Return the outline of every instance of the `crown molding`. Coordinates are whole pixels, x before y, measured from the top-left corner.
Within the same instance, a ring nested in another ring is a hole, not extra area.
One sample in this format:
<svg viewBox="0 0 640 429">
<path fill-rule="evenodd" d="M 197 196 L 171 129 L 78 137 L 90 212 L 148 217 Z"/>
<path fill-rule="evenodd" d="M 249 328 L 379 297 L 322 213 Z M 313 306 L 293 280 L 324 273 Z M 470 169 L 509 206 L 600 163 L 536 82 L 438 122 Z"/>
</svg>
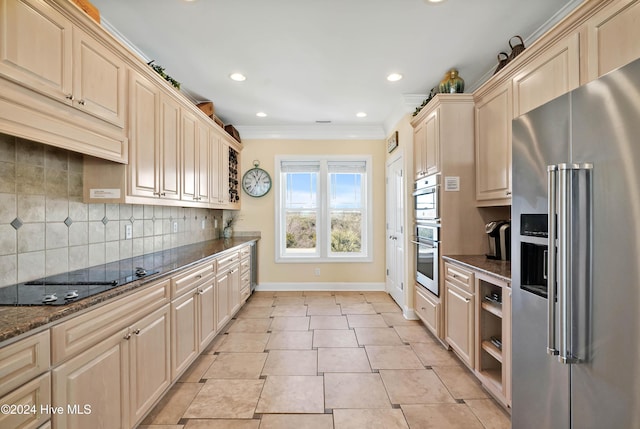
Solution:
<svg viewBox="0 0 640 429">
<path fill-rule="evenodd" d="M 386 134 L 382 125 L 344 125 L 322 124 L 314 124 L 310 125 L 284 125 L 262 126 L 235 126 L 244 140 L 253 139 L 262 139 L 271 140 L 280 139 L 285 140 L 290 139 L 313 140 L 378 140 L 386 138 Z"/>
</svg>

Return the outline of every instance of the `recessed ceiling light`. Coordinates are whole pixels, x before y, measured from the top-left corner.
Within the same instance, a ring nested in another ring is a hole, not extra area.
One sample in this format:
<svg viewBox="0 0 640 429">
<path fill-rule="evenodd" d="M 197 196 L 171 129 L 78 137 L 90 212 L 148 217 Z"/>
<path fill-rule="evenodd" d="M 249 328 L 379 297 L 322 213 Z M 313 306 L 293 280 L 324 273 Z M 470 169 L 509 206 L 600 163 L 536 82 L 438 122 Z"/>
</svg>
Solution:
<svg viewBox="0 0 640 429">
<path fill-rule="evenodd" d="M 229 76 L 232 80 L 240 82 L 246 80 L 246 78 L 243 74 L 239 73 L 233 73 Z"/>
<path fill-rule="evenodd" d="M 401 74 L 397 73 L 392 73 L 387 76 L 387 80 L 393 82 L 401 80 L 403 77 Z"/>
<path fill-rule="evenodd" d="M 367 113 L 363 112 L 360 112 L 356 113 L 356 116 L 360 118 L 363 118 L 367 116 Z"/>
<path fill-rule="evenodd" d="M 443 0 L 425 0 L 429 3 L 439 3 L 445 1 Z"/>
<path fill-rule="evenodd" d="M 259 112 L 255 114 L 257 115 L 255 116 L 260 117 L 267 117 L 267 114 L 264 112 Z"/>
</svg>

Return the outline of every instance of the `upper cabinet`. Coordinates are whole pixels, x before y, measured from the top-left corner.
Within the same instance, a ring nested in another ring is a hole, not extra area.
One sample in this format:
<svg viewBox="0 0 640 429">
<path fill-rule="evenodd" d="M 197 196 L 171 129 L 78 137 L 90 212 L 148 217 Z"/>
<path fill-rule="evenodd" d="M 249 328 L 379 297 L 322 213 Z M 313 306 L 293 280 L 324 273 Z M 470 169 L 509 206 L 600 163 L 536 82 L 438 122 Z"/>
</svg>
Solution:
<svg viewBox="0 0 640 429">
<path fill-rule="evenodd" d="M 580 70 L 579 33 L 574 33 L 554 44 L 516 72 L 513 78 L 513 97 L 514 117 L 517 117 L 553 99 L 578 87 L 580 80 Z"/>
<path fill-rule="evenodd" d="M 586 82 L 590 81 L 599 77 L 640 57 L 640 0 L 616 0 L 597 13 L 586 22 L 584 29 L 586 36 Z"/>
<path fill-rule="evenodd" d="M 511 198 L 511 137 L 512 105 L 512 84 L 510 80 L 478 95 L 476 99 L 475 116 L 476 174 L 476 196 L 479 205 L 509 205 Z"/>
<path fill-rule="evenodd" d="M 0 89 L 4 96 L 0 102 L 0 131 L 45 143 L 119 162 L 127 162 L 127 142 L 125 129 L 126 65 L 124 60 L 107 44 L 89 34 L 62 12 L 63 8 L 48 2 L 31 0 L 0 0 Z"/>
<path fill-rule="evenodd" d="M 440 135 L 439 108 L 429 109 L 429 113 L 419 121 L 414 130 L 414 163 L 416 180 L 428 175 L 434 174 L 440 171 L 440 152 L 439 148 L 440 144 Z"/>
</svg>

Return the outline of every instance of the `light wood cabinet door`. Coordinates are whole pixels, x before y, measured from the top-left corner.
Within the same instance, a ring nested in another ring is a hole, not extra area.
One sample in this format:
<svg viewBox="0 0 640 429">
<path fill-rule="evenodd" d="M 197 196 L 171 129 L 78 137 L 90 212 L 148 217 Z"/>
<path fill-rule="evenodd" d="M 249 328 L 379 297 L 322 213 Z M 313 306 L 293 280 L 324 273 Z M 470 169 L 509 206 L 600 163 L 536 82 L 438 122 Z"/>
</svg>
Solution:
<svg viewBox="0 0 640 429">
<path fill-rule="evenodd" d="M 219 329 L 223 328 L 230 319 L 231 314 L 229 304 L 230 296 L 230 278 L 228 269 L 223 271 L 219 272 L 216 278 L 216 308 L 217 328 Z"/>
<path fill-rule="evenodd" d="M 170 346 L 170 307 L 168 304 L 134 324 L 132 328 L 132 334 L 130 341 L 130 428 L 135 425 L 161 396 L 171 383 Z"/>
<path fill-rule="evenodd" d="M 474 296 L 458 288 L 449 282 L 445 280 L 446 294 L 446 311 L 445 338 L 448 344 L 456 351 L 459 356 L 469 367 L 473 367 L 474 357 Z"/>
<path fill-rule="evenodd" d="M 580 83 L 580 67 L 579 34 L 574 33 L 556 42 L 547 50 L 517 73 L 513 77 L 514 117 L 515 118 L 549 101 L 578 87 Z"/>
<path fill-rule="evenodd" d="M 161 199 L 167 199 L 176 200 L 180 199 L 180 167 L 181 155 L 180 124 L 181 116 L 179 104 L 171 97 L 161 92 L 160 101 L 160 154 L 159 165 L 160 177 L 159 190 Z"/>
<path fill-rule="evenodd" d="M 161 155 L 158 146 L 158 135 L 159 131 L 158 114 L 160 103 L 160 94 L 156 85 L 146 78 L 132 70 L 129 74 L 129 137 L 130 141 L 129 172 L 131 191 L 132 195 L 148 197 L 154 197 L 159 196 L 158 177 L 159 179 L 158 160 Z"/>
<path fill-rule="evenodd" d="M 440 172 L 440 152 L 439 148 L 440 144 L 440 126 L 439 115 L 440 109 L 438 108 L 428 115 L 425 121 L 425 138 L 423 159 L 426 176 Z"/>
<path fill-rule="evenodd" d="M 43 1 L 33 0 L 0 0 L 0 70 L 0 74 L 22 85 L 53 98 L 70 104 L 72 95 L 72 23 L 65 17 Z"/>
<path fill-rule="evenodd" d="M 7 346 L 0 348 L 0 396 L 4 395 L 29 380 L 47 371 L 50 366 L 50 335 L 49 330 L 33 335 Z"/>
<path fill-rule="evenodd" d="M 441 323 L 440 322 L 440 302 L 436 299 L 431 297 L 427 291 L 423 292 L 419 286 L 415 286 L 415 310 L 420 319 L 424 322 L 425 326 L 437 337 L 441 337 L 440 332 Z"/>
<path fill-rule="evenodd" d="M 588 20 L 586 24 L 587 44 L 586 48 L 587 66 L 586 74 L 587 78 L 586 82 L 593 80 L 640 57 L 640 0 L 618 0 L 608 6 Z"/>
<path fill-rule="evenodd" d="M 510 204 L 511 196 L 511 180 L 512 112 L 512 88 L 510 80 L 489 92 L 476 100 L 476 197 L 480 204 Z"/>
<path fill-rule="evenodd" d="M 90 414 L 78 414 L 66 413 L 56 414 L 52 416 L 54 428 L 86 428 L 119 429 L 129 426 L 128 408 L 129 404 L 129 341 L 125 339 L 129 330 L 122 330 L 104 341 L 89 349 L 56 368 L 52 371 L 53 401 L 53 407 L 62 407 L 65 411 L 68 405 L 90 405 Z"/>
<path fill-rule="evenodd" d="M 181 199 L 190 202 L 196 201 L 197 163 L 198 150 L 197 145 L 197 118 L 190 112 L 183 109 L 182 114 L 181 126 L 182 140 L 182 186 Z"/>
<path fill-rule="evenodd" d="M 208 282 L 198 287 L 198 293 L 199 323 L 199 350 L 203 350 L 213 338 L 215 336 L 217 327 L 215 309 L 215 278 L 213 278 Z"/>
<path fill-rule="evenodd" d="M 237 262 L 229 271 L 229 309 L 230 315 L 234 315 L 239 309 L 241 304 L 240 293 L 241 285 L 240 270 L 240 266 Z"/>
<path fill-rule="evenodd" d="M 426 130 L 425 123 L 421 121 L 414 129 L 414 167 L 415 179 L 419 179 L 425 176 L 426 174 L 424 157 L 426 152 Z"/>
<path fill-rule="evenodd" d="M 88 35 L 78 27 L 73 27 L 73 89 L 74 105 L 79 109 L 122 128 L 125 122 L 126 66 L 124 61 L 113 52 L 94 38 Z"/>
<path fill-rule="evenodd" d="M 171 305 L 171 363 L 172 367 L 171 376 L 173 380 L 180 375 L 195 359 L 198 355 L 199 350 L 198 325 L 198 312 L 196 296 L 195 290 L 173 301 Z"/>
<path fill-rule="evenodd" d="M 219 204 L 223 203 L 222 183 L 224 183 L 222 176 L 222 145 L 220 136 L 216 130 L 211 130 L 210 133 L 210 170 L 209 174 L 210 184 L 210 202 L 214 204 Z"/>
<path fill-rule="evenodd" d="M 48 372 L 22 385 L 7 395 L 0 398 L 0 405 L 7 405 L 20 407 L 24 410 L 29 410 L 29 412 L 21 413 L 10 413 L 4 412 L 0 413 L 0 428 L 7 429 L 35 429 L 40 427 L 51 418 L 48 413 L 41 413 L 42 407 L 48 407 L 51 403 L 51 374 Z"/>
</svg>

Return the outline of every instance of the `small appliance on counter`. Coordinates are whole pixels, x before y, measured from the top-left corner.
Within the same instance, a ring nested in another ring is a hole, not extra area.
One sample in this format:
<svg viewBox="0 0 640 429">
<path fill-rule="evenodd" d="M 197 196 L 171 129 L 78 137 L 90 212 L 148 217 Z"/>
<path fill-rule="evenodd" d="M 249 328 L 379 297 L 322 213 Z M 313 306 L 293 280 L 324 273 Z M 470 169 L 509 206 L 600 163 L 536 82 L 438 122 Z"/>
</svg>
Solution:
<svg viewBox="0 0 640 429">
<path fill-rule="evenodd" d="M 506 260 L 510 260 L 511 250 L 511 222 L 508 220 L 490 221 L 485 227 L 485 231 L 488 236 L 489 248 L 489 252 L 486 256 L 490 259 Z"/>
</svg>

